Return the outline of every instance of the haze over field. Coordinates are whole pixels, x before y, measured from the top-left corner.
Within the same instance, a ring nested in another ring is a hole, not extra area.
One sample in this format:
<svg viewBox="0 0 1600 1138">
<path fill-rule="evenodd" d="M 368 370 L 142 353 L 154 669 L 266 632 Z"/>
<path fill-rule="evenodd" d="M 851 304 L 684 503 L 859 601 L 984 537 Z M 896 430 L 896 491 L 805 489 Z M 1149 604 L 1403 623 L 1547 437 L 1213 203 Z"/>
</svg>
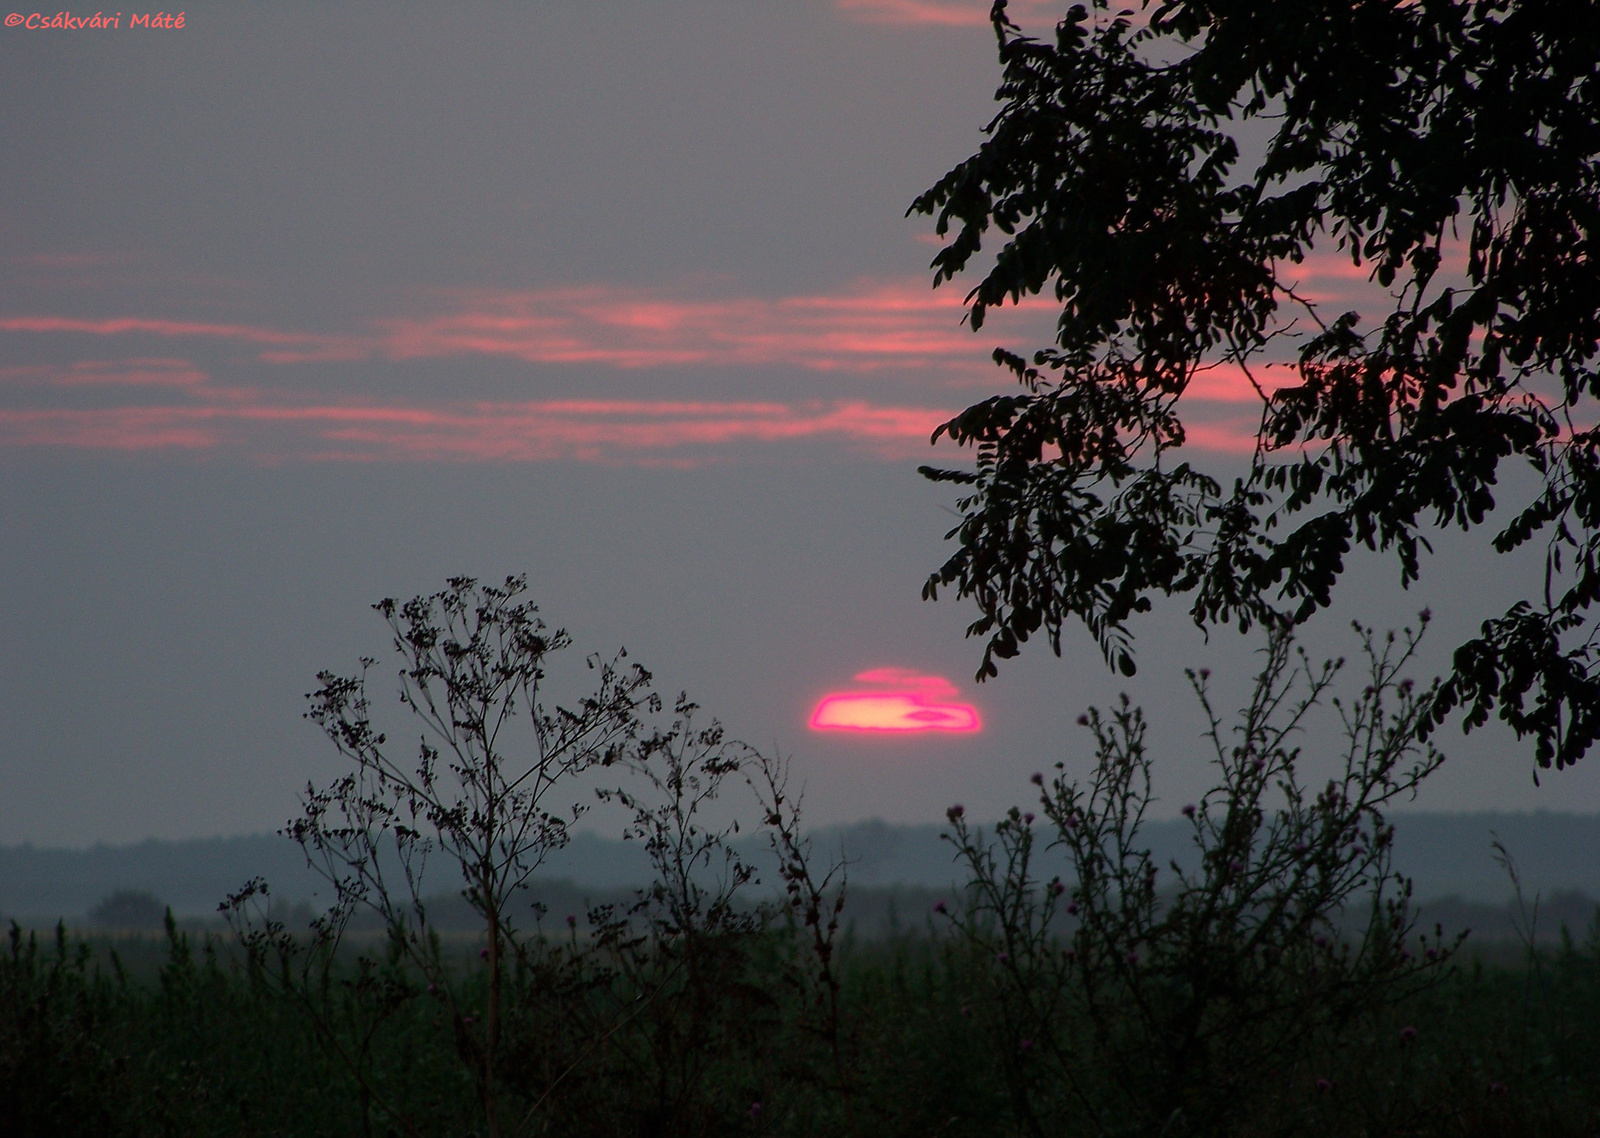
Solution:
<svg viewBox="0 0 1600 1138">
<path fill-rule="evenodd" d="M 781 4 L 589 0 L 542 4 L 213 6 L 187 10 L 184 29 L 0 33 L 0 557 L 0 844 L 68 845 L 267 832 L 288 818 L 305 783 L 337 772 L 330 748 L 299 715 L 320 668 L 350 669 L 388 643 L 371 601 L 438 589 L 448 575 L 528 573 L 532 596 L 589 651 L 628 651 L 755 745 L 793 753 L 813 823 L 935 823 L 952 801 L 988 818 L 1026 796 L 1032 770 L 1090 761 L 1077 714 L 1126 690 L 1152 713 L 1163 811 L 1171 816 L 1209 783 L 1183 667 L 1210 665 L 1227 706 L 1251 668 L 1256 642 L 1225 631 L 1206 641 L 1174 610 L 1139 625 L 1139 676 L 1111 677 L 1081 631 L 1056 661 L 1040 644 L 980 687 L 965 606 L 917 599 L 950 522 L 950 494 L 914 475 L 936 423 L 1003 382 L 987 359 L 996 344 L 1027 351 L 1049 335 L 1048 304 L 998 315 L 976 337 L 960 324 L 964 281 L 930 291 L 931 225 L 902 217 L 911 199 L 977 146 L 997 76 L 985 3 L 956 0 L 794 0 Z M 1315 655 L 1354 654 L 1348 621 L 1395 625 L 1432 606 L 1429 668 L 1526 583 L 1488 576 L 1446 535 L 1409 594 L 1392 566 L 1357 562 L 1337 605 L 1306 630 Z M 1600 763 L 1531 780 L 1528 752 L 1497 727 L 1443 741 L 1452 758 L 1414 806 L 1437 810 L 1600 810 Z M 950 681 L 982 730 L 897 736 L 807 730 L 820 698 L 884 668 Z M 1256 419 L 1238 376 L 1208 375 L 1191 438 L 1224 476 Z M 1365 287 L 1346 265 L 1309 264 L 1305 289 L 1333 303 Z M 1026 27 L 1048 28 L 1058 5 L 1014 4 Z"/>
<path fill-rule="evenodd" d="M 218 904 L 252 878 L 266 878 L 279 904 L 305 904 L 318 911 L 332 902 L 328 884 L 309 867 L 300 847 L 285 838 L 256 835 L 62 850 L 0 846 L 0 919 L 21 918 L 46 927 L 62 917 L 78 923 L 100 901 L 119 892 L 148 893 L 187 919 L 219 920 Z M 1498 839 L 1514 857 L 1528 905 L 1565 894 L 1600 898 L 1600 818 L 1594 815 L 1481 813 L 1464 815 L 1404 814 L 1397 817 L 1395 869 L 1413 879 L 1416 900 L 1426 903 L 1453 897 L 1474 903 L 1500 905 L 1514 894 L 1505 870 L 1496 862 L 1490 842 Z M 965 876 L 941 825 L 897 826 L 872 820 L 816 831 L 813 848 L 817 858 L 845 857 L 852 892 L 876 893 L 897 889 L 921 889 L 949 895 Z M 584 829 L 567 848 L 552 853 L 533 877 L 535 892 L 557 885 L 596 894 L 647 887 L 655 873 L 642 846 Z M 1150 823 L 1143 836 L 1164 871 L 1173 860 L 1191 872 L 1196 868 L 1191 829 L 1182 818 Z M 762 878 L 750 895 L 765 898 L 778 879 L 765 835 L 755 833 L 735 843 Z M 461 883 L 456 866 L 435 858 L 427 869 L 424 893 L 431 897 L 457 897 Z M 1039 857 L 1047 875 L 1066 868 L 1061 853 L 1046 850 Z M 1595 904 L 1591 900 L 1572 922 L 1575 934 L 1585 932 Z M 904 916 L 920 922 L 922 913 L 906 910 Z"/>
</svg>

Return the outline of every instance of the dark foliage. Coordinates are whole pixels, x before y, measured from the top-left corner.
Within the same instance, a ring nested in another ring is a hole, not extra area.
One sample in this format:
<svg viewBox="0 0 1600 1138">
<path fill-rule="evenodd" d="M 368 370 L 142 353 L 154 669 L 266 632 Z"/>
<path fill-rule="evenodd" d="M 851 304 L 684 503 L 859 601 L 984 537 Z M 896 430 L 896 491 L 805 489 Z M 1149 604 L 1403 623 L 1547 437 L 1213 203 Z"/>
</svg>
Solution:
<svg viewBox="0 0 1600 1138">
<path fill-rule="evenodd" d="M 1533 743 L 1538 765 L 1563 767 L 1583 756 L 1600 733 L 1600 675 L 1593 604 L 1600 593 L 1600 432 L 1592 423 L 1600 370 L 1600 6 L 1592 0 L 1309 0 L 1145 0 L 1146 26 L 1074 6 L 1048 43 L 1021 35 L 998 0 L 992 13 L 1004 74 L 987 142 L 912 204 L 952 238 L 933 261 L 936 285 L 971 266 L 991 229 L 1003 235 L 991 268 L 968 296 L 970 326 L 980 329 L 990 308 L 1049 289 L 1061 308 L 1054 344 L 1028 358 L 995 352 L 1022 389 L 972 406 L 936 432 L 977 448 L 976 471 L 923 468 L 927 477 L 968 487 L 954 555 L 927 582 L 926 597 L 949 585 L 981 610 L 968 633 L 987 636 L 980 679 L 1041 631 L 1058 651 L 1063 624 L 1082 619 L 1114 666 L 1134 670 L 1129 620 L 1160 595 L 1186 595 L 1198 625 L 1253 624 L 1280 613 L 1300 620 L 1327 605 L 1355 545 L 1394 555 L 1403 584 L 1416 580 L 1431 529 L 1484 524 L 1506 463 L 1531 469 L 1542 488 L 1491 540 L 1499 554 L 1542 540 L 1548 569 L 1544 592 L 1484 621 L 1480 636 L 1460 646 L 1423 730 L 1459 711 L 1469 728 L 1496 714 Z M 1221 366 L 1254 383 L 1262 408 L 1250 473 L 1229 488 L 1184 461 L 1183 398 L 1198 374 Z M 1379 312 L 1322 313 L 1293 284 L 1307 256 L 1337 252 L 1368 271 L 1390 300 Z M 1272 391 L 1261 368 L 1288 364 L 1298 382 Z"/>
</svg>

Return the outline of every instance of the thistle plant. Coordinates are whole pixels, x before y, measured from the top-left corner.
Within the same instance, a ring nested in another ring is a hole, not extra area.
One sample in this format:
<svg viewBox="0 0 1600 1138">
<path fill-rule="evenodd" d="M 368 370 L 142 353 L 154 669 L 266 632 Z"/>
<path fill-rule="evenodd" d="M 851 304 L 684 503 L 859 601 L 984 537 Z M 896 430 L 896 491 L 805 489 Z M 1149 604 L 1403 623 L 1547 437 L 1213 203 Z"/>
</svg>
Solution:
<svg viewBox="0 0 1600 1138">
<path fill-rule="evenodd" d="M 724 1129 L 739 1097 L 727 1098 L 728 1069 L 739 1068 L 772 1031 L 772 1000 L 751 981 L 750 948 L 768 920 L 766 906 L 745 903 L 740 891 L 756 881 L 756 870 L 733 846 L 741 828 L 737 818 L 719 821 L 718 804 L 731 779 L 737 784 L 761 758 L 750 746 L 728 739 L 719 722 L 695 726 L 696 705 L 680 694 L 672 721 L 606 762 L 623 778 L 596 791 L 600 800 L 626 812 L 625 839 L 641 844 L 653 869 L 651 884 L 636 891 L 632 905 L 600 905 L 589 912 L 589 940 L 579 966 L 592 997 L 566 1002 L 562 1011 L 585 1042 L 569 1065 L 532 1090 L 528 1122 L 584 1064 L 623 1073 L 632 1093 L 612 1096 L 615 1110 L 636 1113 L 645 1132 L 696 1133 Z M 547 992 L 529 991 L 532 1005 L 549 1004 Z M 530 1005 L 526 1010 L 536 1023 L 550 1008 Z M 524 1034 L 524 1047 L 534 1052 L 542 1041 Z"/>
<path fill-rule="evenodd" d="M 1250 697 L 1230 728 L 1214 708 L 1206 672 L 1189 674 L 1206 719 L 1216 786 L 1183 813 L 1192 828 L 1193 863 L 1158 866 L 1139 832 L 1153 801 L 1143 714 L 1124 699 L 1109 715 L 1093 709 L 1079 720 L 1094 736 L 1096 765 L 1086 785 L 1068 777 L 1060 763 L 1053 778 L 1035 774 L 1040 818 L 1013 807 L 987 840 L 953 807 L 948 837 L 972 875 L 967 901 L 950 918 L 970 947 L 989 961 L 991 1030 L 1006 1061 L 1013 1110 L 1022 1129 L 1040 1135 L 1068 1116 L 1089 1132 L 1222 1134 L 1259 1124 L 1251 1103 L 1293 1101 L 1277 1091 L 1320 1077 L 1304 1068 L 1311 1055 L 1365 1017 L 1432 980 L 1453 946 L 1414 936 L 1409 881 L 1394 872 L 1386 806 L 1410 794 L 1444 759 L 1433 746 L 1417 741 L 1438 686 L 1419 691 L 1402 673 L 1415 657 L 1421 631 L 1379 637 L 1358 625 L 1369 678 L 1354 699 L 1334 694 L 1343 661 L 1314 665 L 1284 627 L 1272 628 Z M 1300 741 L 1320 705 L 1331 707 L 1343 737 L 1338 768 L 1320 789 L 1309 786 Z M 1066 872 L 1044 880 L 1037 866 L 1046 852 L 1065 857 Z"/>
<path fill-rule="evenodd" d="M 813 842 L 802 831 L 803 790 L 791 789 L 789 761 L 781 757 L 763 758 L 748 782 L 758 801 L 783 890 L 780 906 L 791 928 L 804 928 L 802 953 L 788 968 L 790 984 L 800 993 L 805 1014 L 804 1030 L 823 1043 L 830 1069 L 829 1079 L 842 1104 L 846 1131 L 853 1136 L 860 1133 L 855 1110 L 855 1077 L 852 1070 L 851 1042 L 846 1030 L 841 967 L 838 955 L 840 925 L 848 893 L 848 867 L 841 850 L 839 857 L 824 864 L 814 856 Z"/>
<path fill-rule="evenodd" d="M 442 591 L 401 603 L 388 598 L 372 606 L 388 623 L 400 662 L 398 700 L 422 725 L 416 749 L 403 759 L 375 723 L 365 677 L 377 661 L 368 657 L 355 677 L 323 671 L 306 717 L 322 729 L 352 769 L 327 787 L 307 786 L 303 814 L 285 828 L 334 890 L 334 905 L 314 926 L 310 946 L 299 945 L 276 924 L 248 924 L 249 906 L 265 894 L 265 882 L 252 882 L 225 905 L 239 921 L 253 952 L 277 952 L 284 977 L 289 957 L 302 959 L 299 986 L 311 983 L 310 961 L 321 960 L 322 976 L 354 913 L 365 908 L 382 919 L 397 958 L 419 973 L 429 993 L 446 1004 L 460 1053 L 474 1075 L 487 1133 L 502 1133 L 497 1082 L 508 964 L 525 933 L 529 904 L 521 891 L 550 854 L 564 846 L 586 806 L 557 799 L 583 773 L 617 761 L 641 734 L 641 719 L 662 709 L 648 672 L 621 653 L 611 659 L 587 658 L 597 680 L 591 692 L 565 705 L 548 706 L 544 690 L 549 659 L 572 645 L 566 631 L 549 629 L 524 595 L 526 578 L 509 576 L 500 587 L 457 576 Z M 455 867 L 463 895 L 483 921 L 483 1008 L 467 1004 L 459 971 L 448 966 L 428 925 L 424 888 L 438 891 L 439 877 L 426 875 L 429 863 L 441 859 Z"/>
</svg>

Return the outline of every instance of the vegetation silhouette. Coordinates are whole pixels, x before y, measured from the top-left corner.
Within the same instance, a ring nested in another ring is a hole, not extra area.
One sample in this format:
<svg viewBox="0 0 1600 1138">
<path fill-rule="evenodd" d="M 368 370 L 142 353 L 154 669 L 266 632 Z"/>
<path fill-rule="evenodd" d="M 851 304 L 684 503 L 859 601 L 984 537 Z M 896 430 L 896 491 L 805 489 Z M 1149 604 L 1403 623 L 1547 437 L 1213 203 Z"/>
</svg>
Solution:
<svg viewBox="0 0 1600 1138">
<path fill-rule="evenodd" d="M 131 1135 L 929 1135 L 1592 1134 L 1594 1061 L 1600 1056 L 1600 929 L 1581 948 L 1565 929 L 1556 948 L 1535 945 L 1540 900 L 1519 907 L 1527 942 L 1521 966 L 1456 966 L 1457 943 L 1417 931 L 1408 881 L 1394 871 L 1387 806 L 1415 788 L 1441 760 L 1414 732 L 1434 693 L 1403 677 L 1417 638 L 1362 634 L 1369 674 L 1339 696 L 1339 665 L 1296 654 L 1288 624 L 1273 627 L 1254 693 L 1234 719 L 1212 709 L 1203 673 L 1192 679 L 1209 717 L 1217 786 L 1186 812 L 1195 860 L 1159 866 L 1143 831 L 1151 769 L 1140 712 L 1128 704 L 1083 716 L 1094 759 L 1090 779 L 1035 775 L 1036 807 L 1012 810 L 988 833 L 953 806 L 946 837 L 969 882 L 872 942 L 856 938 L 846 918 L 847 864 L 816 858 L 786 766 L 692 722 L 698 709 L 681 696 L 669 713 L 631 684 L 596 763 L 580 768 L 568 748 L 522 751 L 482 708 L 503 706 L 504 689 L 476 668 L 517 632 L 538 636 L 518 578 L 492 588 L 464 578 L 400 607 L 397 638 L 411 710 L 468 708 L 421 741 L 412 767 L 393 763 L 361 686 L 326 673 L 311 710 L 341 749 L 348 774 L 308 796 L 293 831 L 338 888 L 333 910 L 296 930 L 259 880 L 225 903 L 236 935 L 192 937 L 167 914 L 165 945 L 143 936 L 81 941 L 57 926 L 53 944 L 15 926 L 0 960 L 0 1134 Z M 481 841 L 490 824 L 526 834 L 552 804 L 581 792 L 580 769 L 647 851 L 655 879 L 629 896 L 565 914 L 541 914 L 507 872 L 510 845 Z M 459 904 L 477 917 L 472 932 L 441 932 L 404 867 L 438 854 L 461 873 Z M 505 808 L 456 809 L 457 793 L 509 784 L 550 755 L 564 761 L 548 799 L 493 795 Z M 725 793 L 741 785 L 778 866 L 766 891 L 731 841 L 745 828 Z M 1339 755 L 1301 754 L 1301 743 L 1338 737 L 1312 721 L 1320 706 L 1343 727 Z M 475 732 L 442 775 L 429 750 L 452 729 Z M 418 677 L 416 644 L 458 666 Z M 1318 790 L 1309 764 L 1331 758 L 1335 776 Z M 1036 868 L 1053 848 L 1069 869 L 1043 877 Z M 515 718 L 541 714 L 532 681 Z M 487 1011 L 498 1003 L 498 1035 L 490 1046 Z M 599 662 L 600 692 L 620 690 Z"/>
</svg>

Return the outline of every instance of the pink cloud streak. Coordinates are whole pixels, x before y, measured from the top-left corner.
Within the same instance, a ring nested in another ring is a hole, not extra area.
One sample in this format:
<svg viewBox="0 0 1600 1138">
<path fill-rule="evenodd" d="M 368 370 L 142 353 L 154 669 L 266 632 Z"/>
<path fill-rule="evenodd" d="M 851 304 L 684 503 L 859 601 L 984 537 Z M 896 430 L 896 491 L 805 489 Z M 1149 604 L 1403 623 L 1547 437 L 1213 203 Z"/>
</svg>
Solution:
<svg viewBox="0 0 1600 1138">
<path fill-rule="evenodd" d="M 24 317 L 0 317 L 0 331 L 47 333 L 82 333 L 100 335 L 148 334 L 171 337 L 235 339 L 255 343 L 313 343 L 326 338 L 306 334 L 286 332 L 246 325 L 131 318 L 88 320 L 48 316 L 28 316 Z"/>
<path fill-rule="evenodd" d="M 958 289 L 933 290 L 922 284 L 870 284 L 845 293 L 777 298 L 699 299 L 602 286 L 528 292 L 464 292 L 455 295 L 456 311 L 380 323 L 380 352 L 396 360 L 466 355 L 504 356 L 532 363 L 599 364 L 628 369 L 667 366 L 796 366 L 813 370 L 869 373 L 886 369 L 969 370 L 984 365 L 992 347 L 960 326 L 964 310 Z"/>
<path fill-rule="evenodd" d="M 467 403 L 440 392 L 396 399 L 276 382 L 276 369 L 318 361 L 495 359 L 626 372 L 665 368 L 705 370 L 779 366 L 828 373 L 1005 389 L 1005 379 L 987 359 L 997 339 L 1021 348 L 1048 341 L 1053 305 L 1034 299 L 977 337 L 961 326 L 962 291 L 915 280 L 865 282 L 834 292 L 773 298 L 695 295 L 692 291 L 598 285 L 526 291 L 465 290 L 425 294 L 413 311 L 344 334 L 314 334 L 250 324 L 125 316 L 91 319 L 46 314 L 0 315 L 0 334 L 36 337 L 75 336 L 130 342 L 127 356 L 0 367 L 0 392 L 14 391 L 20 406 L 0 411 L 0 446 L 36 446 L 207 449 L 236 443 L 264 453 L 292 450 L 366 457 L 618 461 L 696 461 L 722 447 L 831 439 L 894 458 L 925 454 L 928 436 L 953 410 L 925 405 L 926 385 L 905 397 L 764 401 L 674 399 L 686 382 L 676 375 L 629 383 L 628 395 L 649 384 L 669 397 L 518 400 Z M 1198 448 L 1247 453 L 1253 443 L 1257 394 L 1239 367 L 1221 364 L 1196 374 L 1185 397 L 1190 442 Z M 247 383 L 224 373 L 241 365 L 236 358 L 198 364 L 205 340 L 248 345 L 257 368 Z M 1360 280 L 1348 265 L 1330 256 L 1300 267 L 1307 282 Z M 1254 371 L 1267 392 L 1297 380 L 1291 368 L 1269 363 Z M 143 349 L 140 337 L 158 337 L 181 346 L 182 356 Z M 38 406 L 49 389 L 76 390 L 69 405 Z M 84 408 L 90 392 L 102 402 L 130 405 Z"/>
<path fill-rule="evenodd" d="M 258 360 L 283 366 L 323 361 L 386 359 L 397 361 L 470 357 L 501 358 L 532 364 L 596 366 L 619 368 L 792 366 L 814 371 L 867 375 L 893 371 L 966 375 L 983 382 L 995 374 L 988 358 L 997 340 L 1021 350 L 1050 339 L 1055 306 L 1033 297 L 992 317 L 993 334 L 974 336 L 963 325 L 963 291 L 958 287 L 931 289 L 924 280 L 864 282 L 838 292 L 773 298 L 696 296 L 677 290 L 594 285 L 527 291 L 464 290 L 432 294 L 434 311 L 381 319 L 364 329 L 338 335 L 314 334 L 239 323 L 216 323 L 130 317 L 79 319 L 48 315 L 0 316 L 0 332 L 227 340 L 258 346 Z M 1303 290 L 1337 309 L 1368 288 L 1363 272 L 1333 253 L 1287 268 Z M 1216 387 L 1216 379 L 1200 379 L 1200 385 Z"/>
<path fill-rule="evenodd" d="M 856 22 L 905 27 L 926 26 L 939 27 L 989 27 L 990 0 L 835 0 L 835 10 Z M 1009 9 L 1010 18 L 1019 23 L 1030 22 L 1041 14 L 1048 15 L 1052 22 L 1064 13 L 1065 6 L 1050 0 L 1014 0 Z"/>
<path fill-rule="evenodd" d="M 772 443 L 827 437 L 864 445 L 878 453 L 918 453 L 948 411 L 875 405 L 860 401 L 798 403 L 594 400 L 483 402 L 445 407 L 408 404 L 277 404 L 237 399 L 213 405 L 79 409 L 0 409 L 0 446 L 39 446 L 122 450 L 209 449 L 251 441 L 252 432 L 275 427 L 276 435 L 259 441 L 266 450 L 373 458 L 541 461 L 555 459 L 619 462 L 662 458 L 695 461 L 709 449 L 742 443 Z"/>
<path fill-rule="evenodd" d="M 446 301 L 445 310 L 379 320 L 366 330 L 343 335 L 317 335 L 258 326 L 124 317 L 88 320 L 47 315 L 0 316 L 0 332 L 217 339 L 260 345 L 259 360 L 279 364 L 382 358 L 398 361 L 471 356 L 509 358 L 528 363 L 594 365 L 621 368 L 795 366 L 809 370 L 872 373 L 889 369 L 975 372 L 987 368 L 992 344 L 962 328 L 964 310 L 960 289 L 932 289 L 923 281 L 865 283 L 838 293 L 774 298 L 685 296 L 671 291 L 601 285 L 529 291 L 463 290 L 434 296 Z M 1022 307 L 1025 318 L 1036 318 L 1048 306 L 1032 301 Z M 1028 333 L 1049 334 L 1044 325 Z"/>
<path fill-rule="evenodd" d="M 101 385 L 194 388 L 206 384 L 211 377 L 186 360 L 167 358 L 136 358 L 121 360 L 88 360 L 76 362 L 67 368 L 49 372 L 49 381 L 62 387 Z"/>
</svg>

